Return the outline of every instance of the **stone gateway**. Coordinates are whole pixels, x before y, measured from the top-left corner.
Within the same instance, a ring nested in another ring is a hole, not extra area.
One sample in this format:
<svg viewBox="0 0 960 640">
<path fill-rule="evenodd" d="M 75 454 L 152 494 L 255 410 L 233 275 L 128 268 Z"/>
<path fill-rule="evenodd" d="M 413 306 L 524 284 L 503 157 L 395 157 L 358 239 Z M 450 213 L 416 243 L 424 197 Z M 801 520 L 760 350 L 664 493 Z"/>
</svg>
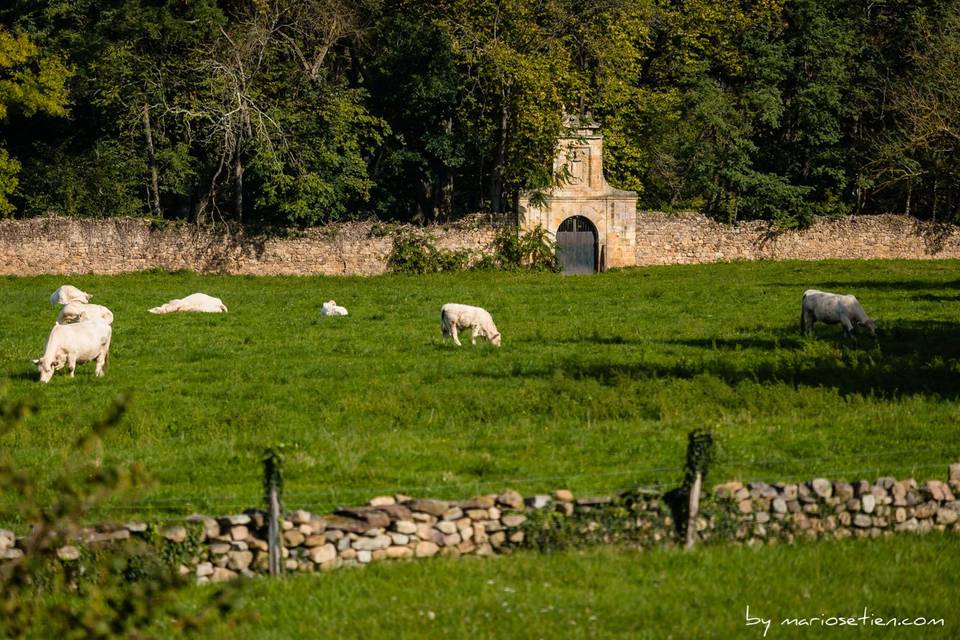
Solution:
<svg viewBox="0 0 960 640">
<path fill-rule="evenodd" d="M 590 273 L 612 267 L 632 266 L 636 264 L 637 192 L 617 189 L 608 184 L 603 174 L 603 137 L 598 133 L 599 125 L 588 115 L 582 118 L 567 115 L 565 123 L 571 133 L 559 141 L 553 169 L 555 174 L 563 177 L 563 185 L 548 192 L 545 199 L 535 199 L 528 193 L 520 198 L 518 216 L 521 230 L 528 231 L 540 226 L 554 236 L 565 273 Z"/>
</svg>

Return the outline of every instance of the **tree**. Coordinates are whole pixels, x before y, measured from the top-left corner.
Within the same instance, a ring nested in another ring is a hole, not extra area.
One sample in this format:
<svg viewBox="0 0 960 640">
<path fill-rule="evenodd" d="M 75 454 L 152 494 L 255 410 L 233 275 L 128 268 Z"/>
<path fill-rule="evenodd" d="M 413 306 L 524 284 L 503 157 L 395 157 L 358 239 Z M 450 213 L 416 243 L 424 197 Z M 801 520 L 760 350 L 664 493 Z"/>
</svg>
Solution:
<svg viewBox="0 0 960 640">
<path fill-rule="evenodd" d="M 0 126 L 7 129 L 11 118 L 29 117 L 39 113 L 62 116 L 67 114 L 67 94 L 65 83 L 70 74 L 68 68 L 58 56 L 42 52 L 35 42 L 23 33 L 13 32 L 0 25 Z M 4 142 L 0 137 L 0 215 L 9 215 L 15 208 L 8 198 L 16 189 L 19 182 L 18 175 L 21 165 L 6 149 Z"/>
</svg>

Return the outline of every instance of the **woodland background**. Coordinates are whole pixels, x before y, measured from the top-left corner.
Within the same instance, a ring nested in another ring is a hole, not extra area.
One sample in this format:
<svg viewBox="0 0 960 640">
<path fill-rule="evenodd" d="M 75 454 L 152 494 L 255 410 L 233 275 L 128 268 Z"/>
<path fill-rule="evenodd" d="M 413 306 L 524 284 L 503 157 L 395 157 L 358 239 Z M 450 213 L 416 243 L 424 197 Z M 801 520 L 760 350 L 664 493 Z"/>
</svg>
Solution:
<svg viewBox="0 0 960 640">
<path fill-rule="evenodd" d="M 294 228 L 357 217 L 429 223 L 477 210 L 511 211 L 520 191 L 549 189 L 554 145 L 563 128 L 562 114 L 589 112 L 603 126 L 607 179 L 620 188 L 637 190 L 641 209 L 697 209 L 719 220 L 770 219 L 785 227 L 804 226 L 815 216 L 902 212 L 927 220 L 958 221 L 960 207 L 960 0 L 427 0 L 8 0 L 0 10 L 0 217 L 149 215 L 156 218 Z"/>
</svg>

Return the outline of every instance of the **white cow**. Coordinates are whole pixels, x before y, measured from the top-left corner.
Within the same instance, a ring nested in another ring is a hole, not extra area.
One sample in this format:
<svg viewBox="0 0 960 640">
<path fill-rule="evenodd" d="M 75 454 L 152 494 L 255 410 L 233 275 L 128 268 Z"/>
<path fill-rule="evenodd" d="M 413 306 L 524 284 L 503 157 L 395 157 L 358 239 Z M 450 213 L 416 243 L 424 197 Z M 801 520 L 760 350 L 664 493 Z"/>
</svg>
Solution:
<svg viewBox="0 0 960 640">
<path fill-rule="evenodd" d="M 227 308 L 221 299 L 213 297 L 203 293 L 194 293 L 182 299 L 174 299 L 160 306 L 149 309 L 149 313 L 159 314 L 163 314 L 175 312 L 192 312 L 215 313 L 227 312 Z"/>
<path fill-rule="evenodd" d="M 88 303 L 92 296 L 71 285 L 64 285 L 59 288 L 51 295 L 50 300 L 51 304 L 55 306 L 68 304 L 72 302 Z"/>
<path fill-rule="evenodd" d="M 801 333 L 810 333 L 815 322 L 819 321 L 829 324 L 842 324 L 845 337 L 851 337 L 853 328 L 857 326 L 862 327 L 872 336 L 876 336 L 876 326 L 875 321 L 869 318 L 855 296 L 830 293 L 816 290 L 806 290 L 802 298 Z"/>
<path fill-rule="evenodd" d="M 63 306 L 58 316 L 56 324 L 70 324 L 90 319 L 100 319 L 107 323 L 112 325 L 114 317 L 112 312 L 105 306 L 94 304 L 88 304 L 76 302 L 72 302 Z"/>
<path fill-rule="evenodd" d="M 441 329 L 443 337 L 452 337 L 453 341 L 457 346 L 461 346 L 458 336 L 458 329 L 464 330 L 468 328 L 472 330 L 471 343 L 475 346 L 477 337 L 485 338 L 498 348 L 501 344 L 501 335 L 497 329 L 489 312 L 479 307 L 453 303 L 448 303 L 441 306 Z"/>
<path fill-rule="evenodd" d="M 104 373 L 104 368 L 107 362 L 112 333 L 111 325 L 98 319 L 92 319 L 70 324 L 55 324 L 48 337 L 43 358 L 31 360 L 39 369 L 41 383 L 47 383 L 56 371 L 67 365 L 72 379 L 77 363 L 81 363 L 96 360 L 95 376 L 101 377 Z"/>
<path fill-rule="evenodd" d="M 334 300 L 330 300 L 322 304 L 321 313 L 322 316 L 347 316 L 348 312 L 346 308 L 342 306 L 338 306 Z"/>
</svg>

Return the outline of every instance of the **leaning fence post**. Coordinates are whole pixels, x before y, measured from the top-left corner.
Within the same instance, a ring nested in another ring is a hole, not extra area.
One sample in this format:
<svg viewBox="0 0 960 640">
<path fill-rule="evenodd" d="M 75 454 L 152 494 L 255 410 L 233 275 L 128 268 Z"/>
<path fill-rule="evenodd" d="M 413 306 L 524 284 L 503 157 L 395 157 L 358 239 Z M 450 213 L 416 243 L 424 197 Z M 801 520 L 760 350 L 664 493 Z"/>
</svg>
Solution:
<svg viewBox="0 0 960 640">
<path fill-rule="evenodd" d="M 281 499 L 283 481 L 282 476 L 283 455 L 278 448 L 267 448 L 263 454 L 264 472 L 264 489 L 268 512 L 268 564 L 270 576 L 278 576 L 282 574 L 280 533 L 282 512 Z"/>
<path fill-rule="evenodd" d="M 692 548 L 695 543 L 697 531 L 697 519 L 699 512 L 699 504 L 702 487 L 712 456 L 713 441 L 711 432 L 700 430 L 695 430 L 689 434 L 684 482 L 684 488 L 688 493 L 688 501 L 685 548 Z"/>
</svg>

